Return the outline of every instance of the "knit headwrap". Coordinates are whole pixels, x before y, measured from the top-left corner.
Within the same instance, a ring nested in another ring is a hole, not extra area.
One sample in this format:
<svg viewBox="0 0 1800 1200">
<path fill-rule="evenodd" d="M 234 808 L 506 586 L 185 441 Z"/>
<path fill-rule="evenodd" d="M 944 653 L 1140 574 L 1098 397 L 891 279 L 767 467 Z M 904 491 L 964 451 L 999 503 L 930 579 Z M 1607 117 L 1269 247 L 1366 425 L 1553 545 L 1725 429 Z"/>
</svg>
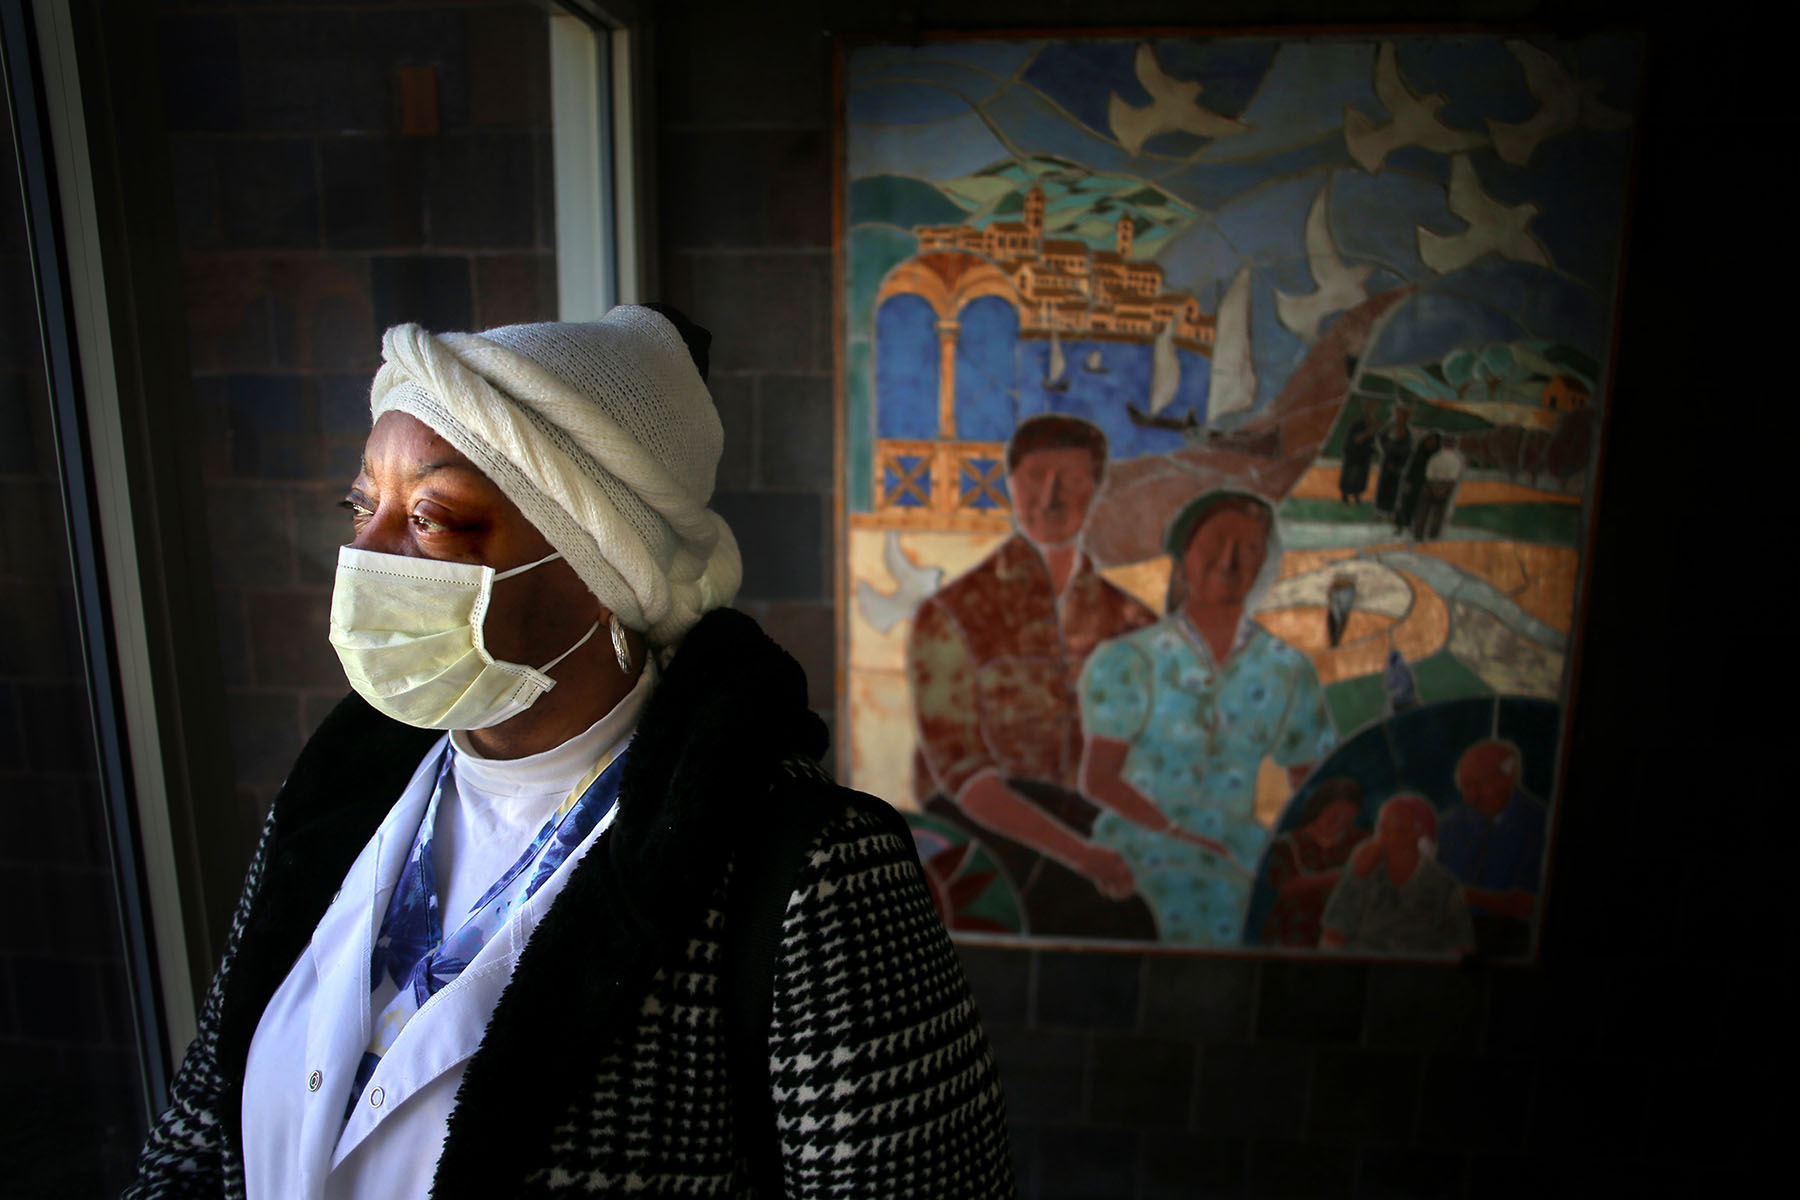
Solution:
<svg viewBox="0 0 1800 1200">
<path fill-rule="evenodd" d="M 708 508 L 722 447 L 722 428 L 713 401 L 679 333 L 669 320 L 646 307 L 618 306 L 592 324 L 517 324 L 477 334 L 432 334 L 412 323 L 388 329 L 371 394 L 372 421 L 391 409 L 407 413 L 437 432 L 489 477 L 564 557 L 603 605 L 658 647 L 673 647 L 706 611 L 731 603 L 742 579 L 739 549 L 724 520 Z"/>
</svg>

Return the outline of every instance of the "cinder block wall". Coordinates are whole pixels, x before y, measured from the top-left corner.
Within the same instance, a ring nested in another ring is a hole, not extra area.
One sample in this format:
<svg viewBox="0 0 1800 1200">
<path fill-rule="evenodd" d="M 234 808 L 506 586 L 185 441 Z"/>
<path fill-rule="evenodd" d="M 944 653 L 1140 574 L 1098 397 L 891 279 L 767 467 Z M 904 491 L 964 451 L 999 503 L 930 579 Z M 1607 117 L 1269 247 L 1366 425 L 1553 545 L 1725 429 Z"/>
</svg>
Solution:
<svg viewBox="0 0 1800 1200">
<path fill-rule="evenodd" d="M 189 327 L 189 351 L 205 443 L 204 470 L 234 759 L 245 836 L 250 839 L 306 736 L 345 689 L 324 635 L 336 553 L 349 525 L 336 505 L 354 474 L 368 426 L 367 394 L 384 328 L 401 321 L 457 330 L 553 317 L 556 308 L 546 12 L 535 4 L 387 2 L 337 5 L 164 3 L 158 27 Z M 402 81 L 411 70 L 425 97 L 409 107 Z"/>
<path fill-rule="evenodd" d="M 656 160 L 662 293 L 714 332 L 710 382 L 726 431 L 715 505 L 738 536 L 746 570 L 739 606 L 756 617 L 807 669 L 813 706 L 829 719 L 835 714 L 836 628 L 833 612 L 833 319 L 828 38 L 775 12 L 765 21 L 725 6 L 662 5 L 657 10 L 655 70 Z"/>
</svg>

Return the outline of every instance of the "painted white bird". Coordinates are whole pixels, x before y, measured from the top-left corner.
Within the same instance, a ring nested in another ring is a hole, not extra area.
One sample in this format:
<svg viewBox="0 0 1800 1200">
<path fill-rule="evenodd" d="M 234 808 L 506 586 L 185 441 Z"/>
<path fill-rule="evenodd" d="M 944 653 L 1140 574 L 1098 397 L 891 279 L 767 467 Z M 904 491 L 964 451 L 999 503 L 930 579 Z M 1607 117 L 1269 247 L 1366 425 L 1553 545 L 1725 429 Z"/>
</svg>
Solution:
<svg viewBox="0 0 1800 1200">
<path fill-rule="evenodd" d="M 1283 326 L 1309 344 L 1316 340 L 1321 321 L 1329 314 L 1353 307 L 1369 297 L 1364 283 L 1374 268 L 1368 265 L 1348 266 L 1340 257 L 1331 233 L 1328 210 L 1329 186 L 1321 189 L 1309 211 L 1305 228 L 1306 252 L 1317 290 L 1304 294 L 1275 293 L 1277 314 Z"/>
<path fill-rule="evenodd" d="M 1196 99 L 1203 86 L 1197 81 L 1178 80 L 1163 72 L 1151 46 L 1145 43 L 1138 45 L 1135 62 L 1137 78 L 1153 100 L 1148 106 L 1136 107 L 1114 93 L 1110 97 L 1108 115 L 1110 129 L 1127 153 L 1136 155 L 1151 137 L 1167 132 L 1184 131 L 1202 137 L 1216 139 L 1247 130 L 1249 125 L 1199 106 Z"/>
<path fill-rule="evenodd" d="M 1468 223 L 1470 229 L 1460 234 L 1442 235 L 1417 225 L 1418 253 L 1428 267 L 1440 274 L 1456 270 L 1492 252 L 1510 260 L 1550 267 L 1550 253 L 1526 227 L 1541 211 L 1535 203 L 1505 206 L 1486 194 L 1467 154 L 1452 158 L 1448 205 L 1451 213 Z"/>
<path fill-rule="evenodd" d="M 1505 43 L 1524 70 L 1528 90 L 1539 103 L 1537 111 L 1523 123 L 1487 121 L 1496 154 L 1503 160 L 1514 165 L 1526 165 L 1541 142 L 1551 137 L 1581 127 L 1608 132 L 1628 127 L 1632 118 L 1626 113 L 1597 99 L 1606 86 L 1602 79 L 1577 80 L 1557 57 L 1529 42 L 1515 39 Z"/>
<path fill-rule="evenodd" d="M 1375 94 L 1388 111 L 1390 120 L 1379 124 L 1355 108 L 1346 106 L 1344 132 L 1349 153 L 1370 174 L 1378 173 L 1388 153 L 1409 145 L 1418 145 L 1438 153 L 1453 154 L 1485 145 L 1486 140 L 1480 133 L 1453 129 L 1439 120 L 1435 113 L 1448 101 L 1443 94 L 1415 95 L 1400 74 L 1394 43 L 1384 41 L 1378 49 L 1374 80 Z"/>
<path fill-rule="evenodd" d="M 944 576 L 943 567 L 917 567 L 901 546 L 898 531 L 889 530 L 884 546 L 883 558 L 886 569 L 897 585 L 893 592 L 880 592 L 866 580 L 858 580 L 858 606 L 864 619 L 880 633 L 885 634 L 900 622 L 910 617 L 922 602 L 936 591 Z"/>
</svg>

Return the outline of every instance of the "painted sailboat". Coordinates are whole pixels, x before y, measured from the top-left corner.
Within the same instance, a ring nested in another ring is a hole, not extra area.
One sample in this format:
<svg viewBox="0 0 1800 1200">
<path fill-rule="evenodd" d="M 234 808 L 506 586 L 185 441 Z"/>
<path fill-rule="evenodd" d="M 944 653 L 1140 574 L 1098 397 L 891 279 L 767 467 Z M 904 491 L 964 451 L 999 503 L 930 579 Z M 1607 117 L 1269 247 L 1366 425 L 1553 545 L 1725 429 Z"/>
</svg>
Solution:
<svg viewBox="0 0 1800 1200">
<path fill-rule="evenodd" d="M 1148 412 L 1153 416 L 1161 413 L 1174 399 L 1180 383 L 1180 365 L 1174 342 L 1175 321 L 1171 318 L 1159 333 L 1153 346 L 1152 377 Z"/>
<path fill-rule="evenodd" d="M 1239 270 L 1221 302 L 1216 321 L 1216 337 L 1207 407 L 1208 429 L 1218 429 L 1222 419 L 1254 407 L 1257 386 L 1251 342 L 1250 313 L 1250 268 L 1246 265 Z"/>
<path fill-rule="evenodd" d="M 1127 403 L 1127 415 L 1134 424 L 1146 428 L 1158 428 L 1192 434 L 1199 429 L 1199 421 L 1191 411 L 1181 417 L 1163 412 L 1173 402 L 1179 387 L 1181 372 L 1179 357 L 1174 342 L 1175 321 L 1171 318 L 1158 334 L 1153 347 L 1152 374 L 1147 413 Z"/>
<path fill-rule="evenodd" d="M 1069 391 L 1070 382 L 1066 375 L 1066 359 L 1057 330 L 1053 325 L 1051 332 L 1048 369 L 1044 382 L 1044 387 L 1047 392 L 1061 393 Z"/>
<path fill-rule="evenodd" d="M 1085 360 L 1084 368 L 1088 373 L 1101 374 L 1108 373 L 1109 369 L 1105 365 L 1100 351 L 1096 349 L 1089 352 Z"/>
<path fill-rule="evenodd" d="M 1246 265 L 1237 273 L 1222 299 L 1216 320 L 1216 334 L 1204 431 L 1205 443 L 1235 452 L 1271 458 L 1279 453 L 1282 445 L 1280 429 L 1266 428 L 1253 433 L 1237 429 L 1243 417 L 1249 415 L 1256 402 L 1257 384 L 1251 338 L 1250 305 L 1251 301 L 1250 268 Z M 1202 430 L 1197 426 L 1190 436 L 1199 441 Z"/>
</svg>

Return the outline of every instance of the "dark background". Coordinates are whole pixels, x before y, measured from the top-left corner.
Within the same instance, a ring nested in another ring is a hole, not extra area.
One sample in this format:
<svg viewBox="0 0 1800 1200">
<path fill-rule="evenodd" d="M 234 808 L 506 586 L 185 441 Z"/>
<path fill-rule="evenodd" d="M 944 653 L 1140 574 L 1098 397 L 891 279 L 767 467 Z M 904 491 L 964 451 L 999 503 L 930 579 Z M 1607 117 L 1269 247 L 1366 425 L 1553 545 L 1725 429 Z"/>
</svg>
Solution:
<svg viewBox="0 0 1800 1200">
<path fill-rule="evenodd" d="M 1779 170 L 1797 131 L 1769 29 L 1722 27 L 1710 18 L 1692 28 L 1653 24 L 1615 372 L 1570 743 L 1538 967 L 1397 966 L 1242 957 L 964 949 L 1005 1082 L 1022 1189 L 1027 1197 L 1507 1195 L 1560 1186 L 1648 1193 L 1747 1189 L 1780 1134 L 1792 911 L 1778 871 L 1787 856 L 1771 797 L 1786 726 L 1778 488 L 1787 473 L 1778 416 L 1788 403 L 1784 293 L 1793 274 L 1790 204 Z M 341 495 L 367 427 L 366 391 L 384 326 L 407 319 L 451 331 L 555 315 L 545 18 L 539 6 L 371 0 L 361 3 L 161 3 L 152 26 L 169 175 L 142 184 L 172 189 L 193 391 L 165 401 L 196 416 L 229 723 L 216 742 L 232 763 L 244 850 L 304 737 L 344 688 L 324 635 Z M 716 502 L 744 547 L 744 607 L 803 662 L 821 712 L 836 704 L 833 527 L 832 32 L 907 38 L 924 29 L 1331 26 L 1448 21 L 1571 32 L 1632 16 L 1600 5 L 1234 2 L 700 3 L 655 4 L 653 141 L 659 234 L 656 292 L 714 331 L 712 386 L 728 436 Z M 24 1089 L 86 1035 L 65 1013 L 23 1003 L 25 976 L 56 967 L 63 908 L 35 897 L 0 844 L 0 875 L 35 907 L 0 938 L 0 1075 Z M 402 133 L 401 68 L 435 69 L 439 131 Z M 45 744 L 30 696 L 6 682 L 0 730 L 24 746 Z M 0 802 L 19 839 L 35 838 L 16 795 Z"/>
</svg>

